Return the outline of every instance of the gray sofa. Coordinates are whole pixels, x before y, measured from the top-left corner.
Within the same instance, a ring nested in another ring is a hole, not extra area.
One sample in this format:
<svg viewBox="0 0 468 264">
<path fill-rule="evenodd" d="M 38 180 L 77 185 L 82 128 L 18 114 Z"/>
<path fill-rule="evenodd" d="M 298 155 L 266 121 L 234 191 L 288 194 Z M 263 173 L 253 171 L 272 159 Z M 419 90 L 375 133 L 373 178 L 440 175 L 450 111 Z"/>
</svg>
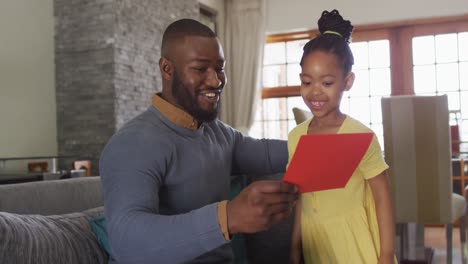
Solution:
<svg viewBox="0 0 468 264">
<path fill-rule="evenodd" d="M 0 185 L 0 264 L 23 264 L 86 263 L 95 264 L 107 263 L 108 256 L 100 246 L 89 224 L 89 219 L 103 215 L 103 202 L 101 196 L 99 177 L 87 177 L 62 180 L 42 181 L 14 184 Z"/>
<path fill-rule="evenodd" d="M 90 227 L 89 219 L 103 215 L 103 204 L 99 177 L 84 177 L 71 179 L 0 185 L 0 263 L 4 264 L 31 263 L 38 264 L 45 263 L 49 264 L 60 263 L 79 263 L 94 264 L 107 263 L 108 256 L 100 245 Z M 287 263 L 289 256 L 289 245 L 292 222 L 291 218 L 268 231 L 236 238 L 234 244 L 237 263 Z M 280 174 L 261 177 L 266 179 L 281 178 Z"/>
</svg>

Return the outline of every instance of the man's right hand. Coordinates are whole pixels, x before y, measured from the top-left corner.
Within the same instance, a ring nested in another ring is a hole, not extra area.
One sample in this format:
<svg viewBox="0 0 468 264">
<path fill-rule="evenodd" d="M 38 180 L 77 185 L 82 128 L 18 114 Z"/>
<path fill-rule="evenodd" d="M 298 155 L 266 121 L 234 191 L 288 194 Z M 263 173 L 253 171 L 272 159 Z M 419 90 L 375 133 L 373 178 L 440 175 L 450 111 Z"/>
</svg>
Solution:
<svg viewBox="0 0 468 264">
<path fill-rule="evenodd" d="M 227 204 L 227 210 L 228 230 L 231 235 L 238 233 L 254 233 L 268 229 L 277 223 L 286 219 L 292 212 L 299 195 L 295 186 L 281 181 L 256 181 L 251 184 L 242 190 L 240 194 Z"/>
</svg>

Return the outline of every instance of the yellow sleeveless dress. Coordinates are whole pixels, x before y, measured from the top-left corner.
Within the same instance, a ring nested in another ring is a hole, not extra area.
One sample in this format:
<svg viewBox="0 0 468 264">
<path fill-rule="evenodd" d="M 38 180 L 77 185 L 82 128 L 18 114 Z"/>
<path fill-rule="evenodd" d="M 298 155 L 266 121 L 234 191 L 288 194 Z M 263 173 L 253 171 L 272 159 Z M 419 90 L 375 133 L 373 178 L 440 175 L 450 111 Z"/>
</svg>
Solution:
<svg viewBox="0 0 468 264">
<path fill-rule="evenodd" d="M 375 135 L 366 153 L 352 176 L 344 188 L 305 193 L 301 195 L 302 208 L 301 221 L 302 242 L 304 259 L 306 264 L 314 264 L 321 263 L 332 264 L 336 263 L 343 264 L 376 264 L 378 260 L 380 245 L 378 225 L 373 197 L 369 184 L 366 180 L 376 176 L 389 167 L 385 162 L 377 139 Z M 306 133 L 312 118 L 293 128 L 288 137 L 289 162 L 291 160 L 300 137 Z M 357 133 L 374 132 L 358 121 L 347 116 L 337 133 Z M 340 166 L 340 157 L 336 157 L 336 165 Z"/>
</svg>

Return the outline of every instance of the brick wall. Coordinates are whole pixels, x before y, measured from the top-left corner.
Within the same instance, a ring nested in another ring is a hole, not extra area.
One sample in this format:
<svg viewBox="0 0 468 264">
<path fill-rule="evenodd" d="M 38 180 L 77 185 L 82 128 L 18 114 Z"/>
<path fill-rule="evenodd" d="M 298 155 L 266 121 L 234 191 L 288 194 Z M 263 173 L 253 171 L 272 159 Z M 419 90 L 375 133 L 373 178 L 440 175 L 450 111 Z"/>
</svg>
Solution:
<svg viewBox="0 0 468 264">
<path fill-rule="evenodd" d="M 158 64 L 163 30 L 169 23 L 180 18 L 198 18 L 198 0 L 141 0 L 137 1 L 127 0 L 54 0 L 56 85 L 58 153 L 65 156 L 89 157 L 92 162 L 92 175 L 98 175 L 98 162 L 101 151 L 112 134 L 126 122 L 147 108 L 151 101 L 151 95 L 160 90 L 161 81 Z M 69 168 L 72 159 L 64 159 L 60 164 L 62 168 Z"/>
</svg>

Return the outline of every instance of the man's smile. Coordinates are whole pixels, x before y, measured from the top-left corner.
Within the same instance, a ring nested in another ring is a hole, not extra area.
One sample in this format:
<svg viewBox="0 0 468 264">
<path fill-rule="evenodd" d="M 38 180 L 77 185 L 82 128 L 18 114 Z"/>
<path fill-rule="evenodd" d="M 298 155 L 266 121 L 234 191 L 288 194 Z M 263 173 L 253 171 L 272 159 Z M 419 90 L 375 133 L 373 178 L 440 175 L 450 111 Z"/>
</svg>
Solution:
<svg viewBox="0 0 468 264">
<path fill-rule="evenodd" d="M 214 90 L 208 90 L 200 92 L 197 94 L 203 97 L 203 99 L 207 100 L 210 103 L 216 103 L 219 101 L 221 92 L 222 92 L 222 89 L 218 89 Z"/>
</svg>

